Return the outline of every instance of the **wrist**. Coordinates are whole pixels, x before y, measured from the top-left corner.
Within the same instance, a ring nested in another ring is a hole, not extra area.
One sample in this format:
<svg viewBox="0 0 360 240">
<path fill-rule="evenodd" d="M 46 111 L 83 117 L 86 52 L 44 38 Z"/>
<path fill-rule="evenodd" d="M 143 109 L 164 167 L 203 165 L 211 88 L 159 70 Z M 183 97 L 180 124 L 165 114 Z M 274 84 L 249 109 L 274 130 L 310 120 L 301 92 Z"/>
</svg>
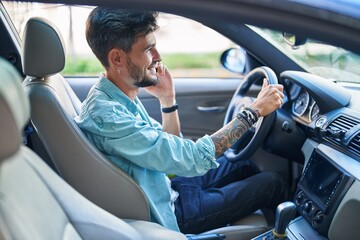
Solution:
<svg viewBox="0 0 360 240">
<path fill-rule="evenodd" d="M 240 113 L 238 113 L 236 117 L 241 121 L 241 120 L 245 120 L 246 124 L 247 122 L 248 127 L 250 127 L 255 124 L 258 120 L 259 116 L 252 108 L 248 107 L 244 107 Z"/>
<path fill-rule="evenodd" d="M 251 105 L 247 107 L 251 109 L 252 109 L 255 114 L 256 114 L 257 118 L 259 118 L 263 116 L 262 111 L 262 109 L 256 106 L 256 102 L 255 104 L 251 104 Z"/>
<path fill-rule="evenodd" d="M 252 119 L 255 122 L 253 123 L 257 122 L 260 116 L 260 115 L 259 111 L 250 107 L 244 107 L 243 109 L 248 117 Z"/>
<path fill-rule="evenodd" d="M 163 108 L 167 108 L 171 107 L 176 104 L 176 102 L 175 97 L 168 97 L 170 98 L 165 98 L 159 99 L 161 107 Z"/>
</svg>

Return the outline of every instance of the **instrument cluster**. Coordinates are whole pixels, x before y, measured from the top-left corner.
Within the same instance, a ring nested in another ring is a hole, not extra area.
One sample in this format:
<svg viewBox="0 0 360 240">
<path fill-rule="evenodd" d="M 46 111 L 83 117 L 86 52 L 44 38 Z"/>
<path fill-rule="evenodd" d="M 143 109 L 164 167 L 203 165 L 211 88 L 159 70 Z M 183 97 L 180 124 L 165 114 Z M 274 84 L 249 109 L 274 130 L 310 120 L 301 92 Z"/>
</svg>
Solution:
<svg viewBox="0 0 360 240">
<path fill-rule="evenodd" d="M 297 95 L 292 104 L 292 112 L 295 116 L 308 123 L 310 123 L 317 119 L 319 117 L 320 111 L 319 107 L 316 102 L 309 94 L 306 90 L 302 89 L 300 89 Z"/>
</svg>

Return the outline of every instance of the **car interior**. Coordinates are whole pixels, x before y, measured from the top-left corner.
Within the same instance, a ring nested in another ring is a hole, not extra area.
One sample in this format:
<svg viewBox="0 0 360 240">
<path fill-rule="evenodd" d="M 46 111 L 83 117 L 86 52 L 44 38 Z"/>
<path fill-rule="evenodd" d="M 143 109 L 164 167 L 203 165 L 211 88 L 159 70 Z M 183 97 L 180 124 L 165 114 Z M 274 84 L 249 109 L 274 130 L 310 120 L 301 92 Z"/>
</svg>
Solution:
<svg viewBox="0 0 360 240">
<path fill-rule="evenodd" d="M 262 78 L 267 77 L 273 85 L 278 82 L 284 86 L 285 99 L 281 108 L 261 121 L 224 154 L 230 162 L 251 158 L 261 170 L 278 172 L 288 184 L 288 200 L 277 207 L 275 217 L 261 210 L 226 226 L 196 235 L 176 232 L 151 222 L 149 206 L 143 190 L 132 178 L 110 161 L 90 143 L 74 121 L 80 110 L 81 104 L 97 77 L 70 77 L 62 75 L 66 62 L 66 50 L 64 39 L 56 25 L 48 19 L 34 15 L 23 22 L 23 36 L 18 36 L 7 13 L 11 8 L 6 9 L 0 0 L 0 31 L 2 38 L 0 45 L 0 164 L 0 239 L 224 239 L 228 240 L 243 239 L 356 239 L 360 233 L 360 223 L 357 219 L 360 212 L 360 78 L 356 75 L 360 58 L 357 54 L 356 38 L 350 41 L 347 34 L 318 35 L 323 40 L 325 35 L 332 44 L 339 43 L 339 38 L 345 39 L 341 46 L 355 51 L 338 49 L 324 41 L 302 38 L 304 36 L 244 24 L 242 19 L 228 11 L 229 16 L 225 17 L 223 11 L 219 16 L 221 20 L 211 17 L 205 10 L 198 10 L 201 15 L 179 3 L 177 10 L 171 10 L 171 4 L 155 5 L 158 9 L 192 19 L 230 39 L 238 45 L 224 52 L 219 60 L 225 69 L 236 73 L 239 77 L 226 79 L 187 77 L 174 77 L 184 137 L 195 139 L 214 130 L 231 121 L 242 107 L 252 102 L 260 90 Z M 153 118 L 161 121 L 159 105 L 155 98 L 142 91 L 139 97 Z M 328 55 L 332 63 L 329 69 L 315 64 Z M 283 49 L 273 43 L 275 39 L 287 46 Z M 301 24 L 294 14 L 293 25 Z M 304 61 L 299 56 L 304 52 L 308 54 Z M 134 7 L 126 2 L 117 6 Z M 250 23 L 263 25 L 249 17 Z M 238 65 L 240 56 L 246 63 Z M 319 53 L 319 59 L 311 59 Z M 304 12 L 304 22 L 308 14 Z"/>
<path fill-rule="evenodd" d="M 76 124 L 74 118 L 79 113 L 80 101 L 60 72 L 64 66 L 65 56 L 61 37 L 54 26 L 43 18 L 30 18 L 26 25 L 23 38 L 23 66 L 24 72 L 27 76 L 23 83 L 25 90 L 29 97 L 31 106 L 31 121 L 60 175 L 72 186 L 87 198 L 99 206 L 120 218 L 135 219 L 150 221 L 150 215 L 145 195 L 139 186 L 125 173 L 120 169 L 114 166 L 89 142 Z M 244 219 L 240 219 L 230 227 L 226 227 L 209 231 L 205 234 L 216 233 L 227 234 L 227 239 L 238 238 L 252 238 L 264 232 L 270 228 L 265 218 L 261 213 L 257 212 Z M 67 151 L 58 148 L 59 144 L 64 147 Z M 45 112 L 49 117 L 44 118 Z"/>
</svg>

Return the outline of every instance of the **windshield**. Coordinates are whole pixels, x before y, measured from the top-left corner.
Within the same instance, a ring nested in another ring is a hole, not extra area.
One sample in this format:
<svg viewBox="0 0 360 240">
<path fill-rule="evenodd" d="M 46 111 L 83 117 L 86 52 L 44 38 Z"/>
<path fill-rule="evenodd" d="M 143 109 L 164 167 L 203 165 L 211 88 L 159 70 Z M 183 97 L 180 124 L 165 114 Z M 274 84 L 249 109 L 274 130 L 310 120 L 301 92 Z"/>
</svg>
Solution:
<svg viewBox="0 0 360 240">
<path fill-rule="evenodd" d="M 297 48 L 293 48 L 286 43 L 282 36 L 281 32 L 249 26 L 255 31 L 276 47 L 283 52 L 305 70 L 310 73 L 312 73 L 337 82 L 345 82 L 360 83 L 360 56 L 347 50 L 320 42 L 308 39 L 305 44 Z"/>
</svg>

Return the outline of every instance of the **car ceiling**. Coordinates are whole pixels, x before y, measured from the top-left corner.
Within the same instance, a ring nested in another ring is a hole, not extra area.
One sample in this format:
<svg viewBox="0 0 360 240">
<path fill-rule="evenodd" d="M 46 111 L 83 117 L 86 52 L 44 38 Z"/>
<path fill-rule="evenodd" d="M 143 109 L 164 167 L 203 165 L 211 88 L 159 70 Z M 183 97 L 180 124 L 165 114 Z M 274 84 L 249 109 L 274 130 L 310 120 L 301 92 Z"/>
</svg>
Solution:
<svg viewBox="0 0 360 240">
<path fill-rule="evenodd" d="M 321 9 L 302 4 L 303 1 L 295 1 L 259 0 L 255 1 L 249 0 L 199 0 L 195 1 L 191 0 L 120 0 L 60 0 L 56 1 L 50 0 L 40 0 L 37 2 L 95 5 L 109 6 L 116 7 L 154 10 L 176 14 L 191 18 L 204 17 L 215 19 L 232 20 L 262 27 L 299 34 L 335 45 L 360 54 L 360 16 L 352 14 L 355 17 L 349 17 L 335 13 L 336 8 L 334 7 L 329 10 Z M 347 2 L 341 1 L 339 4 L 345 5 Z M 337 8 L 343 12 L 345 8 Z"/>
</svg>

